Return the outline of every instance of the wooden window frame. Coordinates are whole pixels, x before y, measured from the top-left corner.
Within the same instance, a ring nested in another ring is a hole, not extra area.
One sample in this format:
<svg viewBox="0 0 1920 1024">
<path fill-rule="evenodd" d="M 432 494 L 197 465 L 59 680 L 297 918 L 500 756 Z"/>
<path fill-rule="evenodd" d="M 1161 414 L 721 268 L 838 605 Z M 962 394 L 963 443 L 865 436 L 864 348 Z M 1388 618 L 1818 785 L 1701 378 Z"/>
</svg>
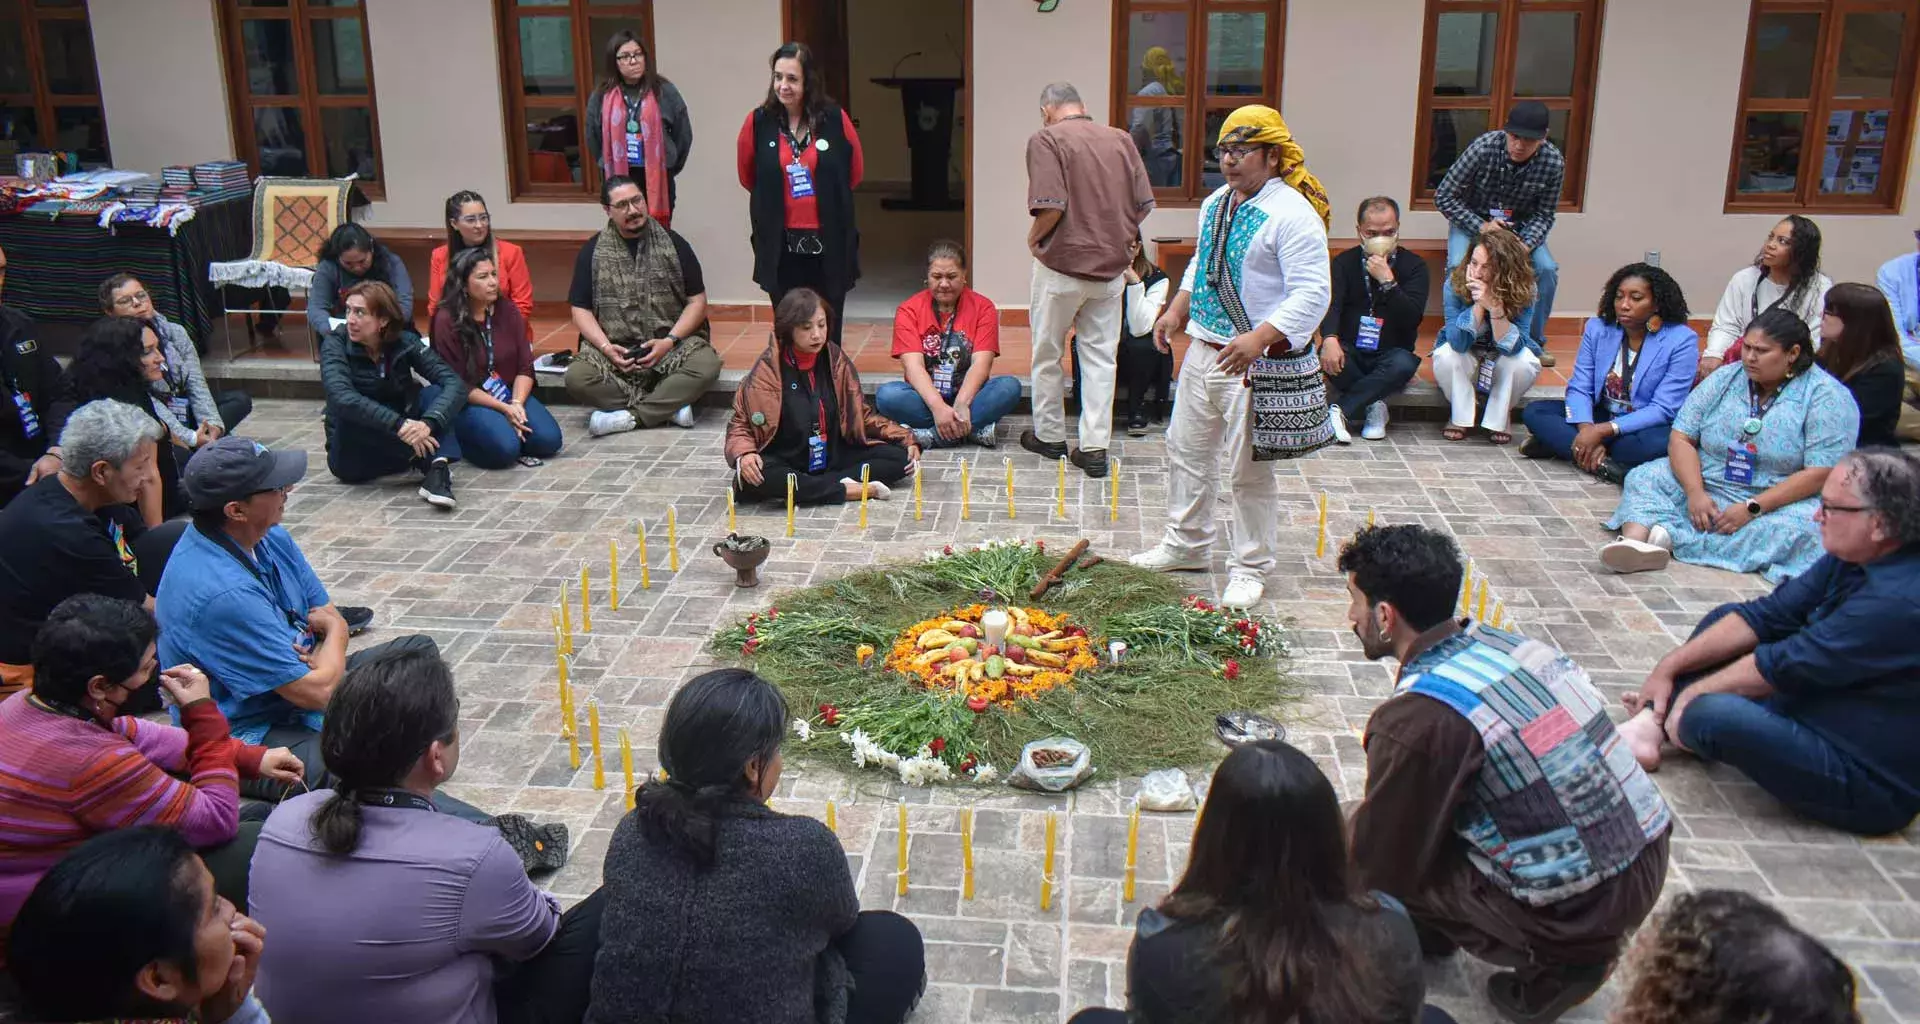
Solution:
<svg viewBox="0 0 1920 1024">
<path fill-rule="evenodd" d="M 657 53 L 652 2 L 645 0 L 623 3 L 591 3 L 586 0 L 571 0 L 565 5 L 525 5 L 513 0 L 494 0 L 506 144 L 508 153 L 510 197 L 513 201 L 556 202 L 598 201 L 601 173 L 585 149 L 588 118 L 594 116 L 586 107 L 600 75 L 601 49 L 605 41 L 587 38 L 592 18 L 634 18 L 640 22 L 642 41 L 651 60 Z M 574 50 L 575 96 L 569 101 L 559 100 L 528 102 L 523 86 L 518 24 L 520 17 L 570 18 Z M 582 179 L 579 183 L 539 183 L 531 181 L 526 124 L 528 108 L 563 112 L 569 103 L 580 120 Z"/>
<path fill-rule="evenodd" d="M 1433 112 L 1441 110 L 1489 110 L 1489 131 L 1498 128 L 1514 103 L 1524 100 L 1540 100 L 1550 111 L 1565 110 L 1568 116 L 1564 156 L 1566 167 L 1558 212 L 1577 213 L 1583 208 L 1598 69 L 1598 54 L 1605 14 L 1605 0 L 1426 0 L 1409 209 L 1435 211 L 1434 190 L 1426 185 Z M 1581 14 L 1571 97 L 1515 97 L 1512 91 L 1521 13 L 1573 12 Z M 1493 62 L 1493 80 L 1487 96 L 1438 97 L 1433 94 L 1440 16 L 1444 13 L 1493 13 L 1499 18 Z"/>
<path fill-rule="evenodd" d="M 1205 185 L 1204 169 L 1207 152 L 1215 146 L 1213 138 L 1203 138 L 1208 113 L 1260 102 L 1281 109 L 1288 0 L 1113 0 L 1110 124 L 1127 131 L 1131 108 L 1174 108 L 1184 113 L 1182 186 L 1154 188 L 1158 208 L 1197 208 L 1215 188 Z M 1259 13 L 1267 15 L 1266 45 L 1262 96 L 1211 96 L 1206 89 L 1207 15 L 1214 13 Z M 1179 97 L 1138 99 L 1128 88 L 1133 69 L 1129 53 L 1130 18 L 1135 13 L 1177 13 L 1187 17 L 1187 92 Z"/>
<path fill-rule="evenodd" d="M 41 23 L 47 21 L 78 21 L 86 23 L 90 34 L 89 10 L 83 5 L 74 7 L 44 7 L 36 0 L 20 0 L 21 41 L 29 78 L 30 93 L 0 93 L 0 104 L 33 108 L 36 121 L 36 136 L 32 149 L 53 150 L 58 148 L 56 110 L 67 107 L 88 107 L 98 109 L 101 115 L 103 142 L 111 166 L 111 137 L 107 128 L 103 99 L 99 91 L 98 59 L 95 53 L 95 92 L 90 94 L 54 94 L 48 82 L 41 36 Z M 4 173 L 13 172 L 10 166 Z"/>
<path fill-rule="evenodd" d="M 383 199 L 386 173 L 381 142 L 376 87 L 365 0 L 354 0 L 353 7 L 310 6 L 310 0 L 287 0 L 286 7 L 249 7 L 246 0 L 216 0 L 220 19 L 232 128 L 238 159 L 244 160 L 254 176 L 262 173 L 252 111 L 263 107 L 298 110 L 307 143 L 308 176 L 315 178 L 330 178 L 326 165 L 326 135 L 320 112 L 325 109 L 367 108 L 374 158 L 380 176 L 376 180 L 356 179 L 356 188 L 370 199 Z M 319 92 L 312 46 L 311 22 L 355 17 L 359 20 L 367 88 L 365 94 L 324 95 Z M 250 91 L 242 26 L 244 21 L 290 21 L 297 95 L 255 97 Z"/>
<path fill-rule="evenodd" d="M 1916 62 L 1920 62 L 1920 10 L 1908 0 L 1753 0 L 1746 35 L 1723 212 L 1782 214 L 1796 213 L 1895 214 L 1901 212 L 1916 107 Z M 1810 13 L 1822 17 L 1811 83 L 1807 99 L 1749 99 L 1760 16 L 1778 13 Z M 1891 97 L 1840 99 L 1832 96 L 1846 14 L 1894 12 L 1906 14 L 1897 75 Z M 1827 194 L 1819 192 L 1819 176 L 1826 147 L 1824 130 L 1831 112 L 1867 110 L 1890 110 L 1878 191 L 1868 195 Z M 1744 195 L 1736 191 L 1748 115 L 1769 112 L 1804 113 L 1802 148 L 1794 192 Z"/>
</svg>

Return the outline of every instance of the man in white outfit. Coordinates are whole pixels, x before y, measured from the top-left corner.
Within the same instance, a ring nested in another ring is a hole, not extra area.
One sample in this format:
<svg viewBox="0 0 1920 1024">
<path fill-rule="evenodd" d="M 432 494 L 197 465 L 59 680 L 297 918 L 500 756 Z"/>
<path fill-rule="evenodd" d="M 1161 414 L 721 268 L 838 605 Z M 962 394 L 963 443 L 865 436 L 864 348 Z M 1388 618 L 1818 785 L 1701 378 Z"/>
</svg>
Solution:
<svg viewBox="0 0 1920 1024">
<path fill-rule="evenodd" d="M 1306 169 L 1303 154 L 1277 111 L 1260 105 L 1237 109 L 1223 124 L 1215 152 L 1228 183 L 1210 196 L 1200 209 L 1200 243 L 1170 307 L 1155 325 L 1155 338 L 1163 342 L 1184 326 L 1189 339 L 1166 443 L 1170 455 L 1168 528 L 1159 546 L 1131 558 L 1132 564 L 1160 571 L 1205 571 L 1217 529 L 1214 512 L 1219 456 L 1229 459 L 1234 524 L 1228 582 L 1220 603 L 1237 609 L 1252 606 L 1263 596 L 1265 575 L 1276 565 L 1278 484 L 1271 465 L 1254 461 L 1246 373 L 1254 359 L 1308 348 L 1331 299 L 1325 191 Z M 1235 319 L 1252 324 L 1250 331 L 1236 332 Z"/>
</svg>

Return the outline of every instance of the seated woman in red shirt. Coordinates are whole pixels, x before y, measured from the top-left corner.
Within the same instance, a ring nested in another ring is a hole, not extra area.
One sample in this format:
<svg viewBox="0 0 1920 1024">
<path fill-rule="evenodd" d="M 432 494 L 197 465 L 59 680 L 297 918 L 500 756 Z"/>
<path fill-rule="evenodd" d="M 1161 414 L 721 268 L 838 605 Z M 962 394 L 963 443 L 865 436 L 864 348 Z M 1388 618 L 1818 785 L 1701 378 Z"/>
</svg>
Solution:
<svg viewBox="0 0 1920 1024">
<path fill-rule="evenodd" d="M 429 317 L 433 316 L 443 300 L 442 292 L 450 259 L 468 249 L 479 249 L 491 255 L 500 281 L 500 294 L 511 301 L 526 319 L 532 318 L 534 299 L 531 278 L 523 250 L 514 243 L 492 236 L 490 215 L 485 202 L 478 192 L 464 190 L 449 197 L 444 206 L 449 242 L 432 250 L 427 281 L 427 309 Z"/>
<path fill-rule="evenodd" d="M 446 301 L 434 315 L 430 333 L 434 351 L 470 390 L 452 425 L 463 455 L 471 464 L 484 469 L 505 469 L 516 462 L 533 467 L 559 451 L 564 443 L 560 426 L 534 395 L 533 359 L 527 321 L 513 302 L 501 302 L 501 288 L 494 260 L 485 249 L 473 248 L 459 252 L 439 286 Z M 436 386 L 423 392 L 423 401 L 431 405 L 440 390 Z"/>
<path fill-rule="evenodd" d="M 895 316 L 892 355 L 899 360 L 905 381 L 884 383 L 877 388 L 873 404 L 882 416 L 911 428 L 917 444 L 923 449 L 957 446 L 965 440 L 988 448 L 995 447 L 994 425 L 1016 407 L 1022 395 L 1021 379 L 1009 375 L 991 376 L 992 365 L 998 353 L 998 308 L 988 299 L 968 286 L 966 253 L 958 243 L 943 239 L 932 244 L 927 255 L 927 288 L 898 306 Z"/>
</svg>

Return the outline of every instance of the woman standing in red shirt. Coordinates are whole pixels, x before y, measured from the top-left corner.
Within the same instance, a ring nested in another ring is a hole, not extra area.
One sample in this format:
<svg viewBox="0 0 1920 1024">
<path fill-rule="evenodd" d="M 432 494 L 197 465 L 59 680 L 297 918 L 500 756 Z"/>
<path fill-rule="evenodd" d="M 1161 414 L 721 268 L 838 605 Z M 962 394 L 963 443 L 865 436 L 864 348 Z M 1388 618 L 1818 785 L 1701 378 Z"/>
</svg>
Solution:
<svg viewBox="0 0 1920 1024">
<path fill-rule="evenodd" d="M 750 217 L 755 279 L 775 305 L 791 288 L 807 287 L 819 292 L 829 305 L 830 343 L 840 346 L 843 300 L 859 277 L 858 240 L 852 191 L 862 180 L 864 168 L 859 138 L 849 117 L 825 92 L 815 57 L 805 45 L 792 41 L 777 49 L 770 59 L 772 78 L 766 101 L 747 116 L 738 138 L 738 172 L 741 185 L 751 193 Z"/>
</svg>

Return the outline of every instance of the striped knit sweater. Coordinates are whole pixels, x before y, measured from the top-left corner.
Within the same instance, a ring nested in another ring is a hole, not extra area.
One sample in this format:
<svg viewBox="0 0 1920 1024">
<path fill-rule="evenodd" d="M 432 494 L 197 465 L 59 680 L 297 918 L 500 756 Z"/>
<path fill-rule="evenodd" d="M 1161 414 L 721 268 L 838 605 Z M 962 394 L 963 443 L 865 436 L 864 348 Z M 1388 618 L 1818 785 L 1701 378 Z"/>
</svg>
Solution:
<svg viewBox="0 0 1920 1024">
<path fill-rule="evenodd" d="M 19 693 L 0 703 L 0 930 L 10 923 L 41 876 L 73 848 L 95 834 L 125 827 L 160 825 L 176 828 L 197 849 L 233 840 L 239 825 L 239 775 L 257 776 L 264 748 L 240 744 L 229 736 L 227 722 L 211 699 L 199 700 L 182 710 L 183 728 L 121 716 L 108 727 L 56 712 Z"/>
</svg>

